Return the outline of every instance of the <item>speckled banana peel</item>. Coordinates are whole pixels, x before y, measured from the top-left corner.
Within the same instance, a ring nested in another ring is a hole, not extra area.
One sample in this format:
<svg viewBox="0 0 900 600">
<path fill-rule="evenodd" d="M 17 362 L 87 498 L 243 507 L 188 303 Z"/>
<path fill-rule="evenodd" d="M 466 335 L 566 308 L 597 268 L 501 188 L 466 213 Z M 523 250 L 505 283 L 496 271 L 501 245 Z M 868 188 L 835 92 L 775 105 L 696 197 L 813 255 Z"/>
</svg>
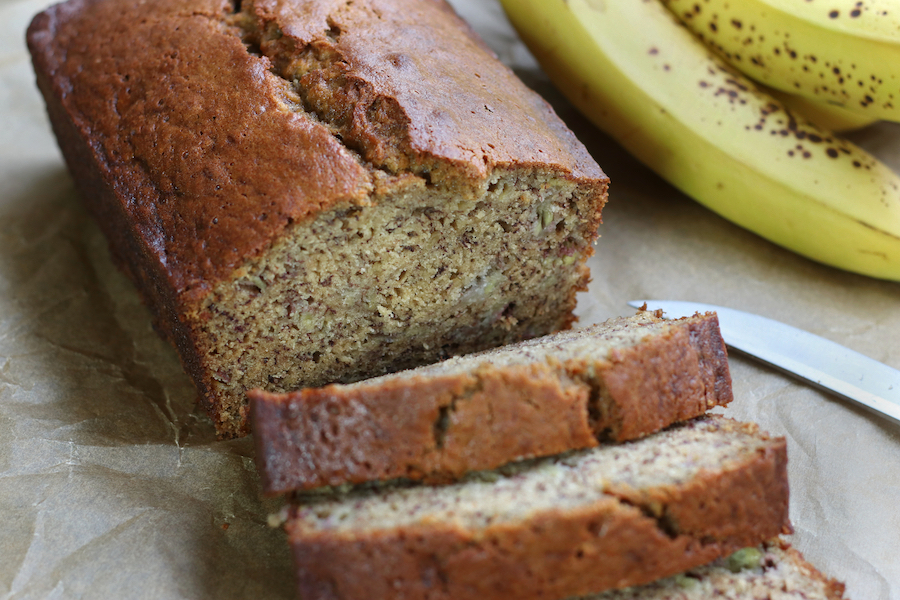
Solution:
<svg viewBox="0 0 900 600">
<path fill-rule="evenodd" d="M 725 63 L 681 25 L 658 0 L 501 0 L 510 20 L 551 79 L 578 109 L 648 166 L 690 196 L 731 221 L 806 257 L 839 268 L 874 277 L 900 281 L 900 178 L 879 161 L 856 146 L 794 116 Z"/>
<path fill-rule="evenodd" d="M 661 0 L 683 23 L 746 75 L 771 87 L 807 97 L 838 104 L 885 120 L 900 121 L 900 6 L 895 0 L 707 0 Z"/>
<path fill-rule="evenodd" d="M 763 91 L 777 99 L 791 112 L 802 116 L 820 128 L 837 133 L 845 133 L 855 131 L 876 123 L 880 120 L 873 116 L 850 110 L 838 105 L 762 86 Z"/>
</svg>

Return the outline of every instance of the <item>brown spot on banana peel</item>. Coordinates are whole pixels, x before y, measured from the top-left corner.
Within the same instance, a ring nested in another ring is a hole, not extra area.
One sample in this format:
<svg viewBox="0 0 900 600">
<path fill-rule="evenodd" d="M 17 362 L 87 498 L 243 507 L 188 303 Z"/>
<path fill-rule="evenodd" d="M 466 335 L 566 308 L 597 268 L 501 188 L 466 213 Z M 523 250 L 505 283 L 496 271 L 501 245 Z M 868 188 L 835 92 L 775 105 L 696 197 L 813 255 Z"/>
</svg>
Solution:
<svg viewBox="0 0 900 600">
<path fill-rule="evenodd" d="M 836 160 L 843 155 L 851 156 L 853 168 L 870 168 L 869 159 L 857 156 L 846 141 L 836 137 L 806 121 L 773 99 L 762 104 L 757 122 L 744 126 L 745 131 L 763 131 L 768 129 L 771 135 L 793 138 L 812 146 L 800 145 L 784 150 L 788 157 L 808 160 L 814 157 L 815 146 L 821 147 L 825 157 Z M 764 94 L 752 87 L 742 78 L 736 76 L 727 68 L 710 69 L 711 81 L 702 78 L 697 84 L 700 90 L 708 91 L 718 97 L 725 97 L 730 104 L 746 104 L 750 96 L 759 99 Z"/>
</svg>

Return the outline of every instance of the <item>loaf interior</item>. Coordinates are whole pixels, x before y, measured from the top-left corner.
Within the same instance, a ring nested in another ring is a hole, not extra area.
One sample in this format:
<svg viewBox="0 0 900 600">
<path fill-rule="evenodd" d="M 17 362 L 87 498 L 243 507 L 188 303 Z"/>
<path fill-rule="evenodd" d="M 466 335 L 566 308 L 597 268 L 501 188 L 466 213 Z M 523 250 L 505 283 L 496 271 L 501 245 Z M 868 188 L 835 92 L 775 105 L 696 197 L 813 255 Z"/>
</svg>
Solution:
<svg viewBox="0 0 900 600">
<path fill-rule="evenodd" d="M 208 365 L 220 404 L 220 421 L 233 420 L 243 410 L 245 391 L 254 387 L 276 392 L 337 382 L 348 382 L 542 334 L 569 326 L 575 292 L 585 288 L 588 275 L 582 261 L 589 252 L 592 232 L 583 230 L 581 215 L 590 213 L 589 199 L 580 197 L 574 184 L 535 172 L 497 172 L 475 196 L 427 185 L 421 178 L 411 177 L 374 200 L 372 206 L 333 210 L 310 222 L 297 225 L 261 259 L 253 261 L 206 298 L 202 310 L 203 338 L 209 340 Z"/>
<path fill-rule="evenodd" d="M 520 522 L 545 512 L 567 512 L 614 499 L 613 489 L 645 490 L 683 484 L 704 473 L 736 468 L 752 459 L 765 443 L 754 428 L 715 418 L 702 418 L 634 442 L 604 446 L 553 457 L 515 463 L 499 470 L 473 473 L 459 483 L 441 487 L 418 486 L 404 487 L 374 486 L 367 489 L 356 488 L 346 495 L 306 496 L 298 507 L 291 526 L 292 531 L 341 533 L 357 535 L 433 522 L 451 522 L 468 531 Z"/>
</svg>

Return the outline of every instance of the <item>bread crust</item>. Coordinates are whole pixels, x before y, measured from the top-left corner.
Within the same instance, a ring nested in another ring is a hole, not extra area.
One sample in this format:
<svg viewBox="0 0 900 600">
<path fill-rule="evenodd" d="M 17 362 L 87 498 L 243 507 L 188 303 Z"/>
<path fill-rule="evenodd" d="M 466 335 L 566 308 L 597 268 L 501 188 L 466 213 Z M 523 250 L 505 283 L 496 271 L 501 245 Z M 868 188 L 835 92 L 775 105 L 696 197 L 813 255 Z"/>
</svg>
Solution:
<svg viewBox="0 0 900 600">
<path fill-rule="evenodd" d="M 482 529 L 468 530 L 449 518 L 386 530 L 345 532 L 306 530 L 298 519 L 285 524 L 295 559 L 300 596 L 312 600 L 377 600 L 389 598 L 467 600 L 517 597 L 522 600 L 570 597 L 641 584 L 681 572 L 790 531 L 785 440 L 762 436 L 759 447 L 740 463 L 680 485 L 660 486 L 649 494 L 654 500 L 605 496 L 586 508 L 545 511 L 519 522 L 490 525 Z M 735 424 L 727 425 L 753 432 L 756 428 Z"/>
<path fill-rule="evenodd" d="M 259 257 L 290 226 L 337 205 L 365 204 L 373 190 L 372 164 L 361 159 L 311 115 L 285 109 L 286 82 L 270 71 L 271 60 L 247 51 L 239 29 L 228 24 L 235 8 L 228 0 L 158 0 L 148 12 L 147 5 L 111 0 L 69 0 L 34 17 L 26 36 L 41 90 L 49 106 L 53 130 L 66 130 L 58 140 L 81 192 L 112 238 L 124 235 L 111 225 L 123 225 L 139 246 L 139 254 L 127 243 L 116 244 L 132 275 L 149 271 L 151 281 L 172 289 L 181 309 L 193 304 L 249 258 Z M 334 0 L 327 2 L 258 1 L 254 9 L 264 21 L 273 20 L 301 47 L 321 42 L 331 28 L 342 27 L 343 36 L 338 46 L 350 65 L 353 84 L 395 105 L 398 129 L 387 134 L 368 132 L 378 143 L 399 145 L 423 161 L 443 165 L 463 181 L 478 182 L 496 167 L 530 166 L 544 168 L 603 190 L 608 179 L 545 101 L 525 87 L 484 45 L 446 3 L 417 0 L 355 2 L 353 10 Z M 466 70 L 427 57 L 442 45 Z M 396 31 L 414 27 L 416 32 L 428 31 L 432 40 L 399 38 Z M 110 210 L 125 216 L 109 224 Z"/>
</svg>

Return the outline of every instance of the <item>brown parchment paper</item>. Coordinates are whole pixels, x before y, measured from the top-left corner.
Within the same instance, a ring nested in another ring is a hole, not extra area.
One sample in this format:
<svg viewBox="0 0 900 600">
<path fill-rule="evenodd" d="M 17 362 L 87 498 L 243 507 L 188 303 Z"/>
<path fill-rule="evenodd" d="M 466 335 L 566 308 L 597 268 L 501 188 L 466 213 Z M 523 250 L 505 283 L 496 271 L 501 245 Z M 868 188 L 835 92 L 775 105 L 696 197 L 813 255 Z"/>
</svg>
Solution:
<svg viewBox="0 0 900 600">
<path fill-rule="evenodd" d="M 174 354 L 151 330 L 148 314 L 125 279 L 112 266 L 102 236 L 81 207 L 52 136 L 34 81 L 23 35 L 30 18 L 50 3 L 45 0 L 0 1 L 0 558 L 0 598 L 294 598 L 290 559 L 282 532 L 267 526 L 267 514 L 278 509 L 277 502 L 261 500 L 249 439 L 216 443 L 211 424 L 195 409 L 193 391 Z M 520 76 L 552 102 L 612 178 L 611 195 L 592 265 L 593 283 L 578 305 L 583 325 L 632 312 L 625 301 L 637 298 L 697 300 L 753 311 L 809 330 L 900 368 L 900 284 L 873 280 L 824 267 L 780 249 L 714 215 L 666 185 L 593 128 L 554 91 L 509 26 L 495 0 L 453 0 L 457 9 Z M 795 545 L 820 569 L 848 583 L 848 596 L 857 600 L 900 600 L 900 428 L 740 356 L 731 356 L 736 399 L 725 414 L 753 421 L 788 440 Z M 879 125 L 853 135 L 855 139 L 900 170 L 900 126 Z"/>
</svg>

